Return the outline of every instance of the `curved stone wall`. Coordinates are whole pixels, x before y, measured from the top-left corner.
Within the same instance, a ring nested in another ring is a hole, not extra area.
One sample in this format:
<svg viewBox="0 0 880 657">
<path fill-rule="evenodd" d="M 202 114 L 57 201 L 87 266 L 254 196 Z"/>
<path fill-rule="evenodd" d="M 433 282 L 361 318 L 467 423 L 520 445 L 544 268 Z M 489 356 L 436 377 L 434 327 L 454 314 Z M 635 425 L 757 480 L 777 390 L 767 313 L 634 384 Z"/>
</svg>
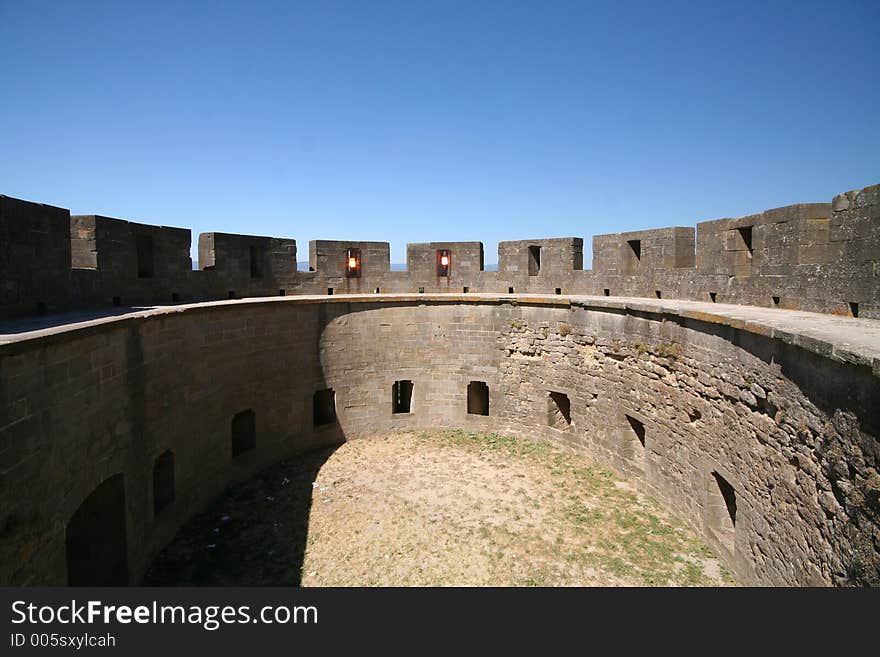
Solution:
<svg viewBox="0 0 880 657">
<path fill-rule="evenodd" d="M 682 302 L 476 295 L 385 295 L 233 301 L 154 310 L 4 337 L 0 350 L 2 461 L 0 582 L 11 584 L 64 584 L 69 581 L 65 536 L 78 509 L 102 483 L 123 475 L 128 579 L 134 583 L 179 525 L 231 482 L 246 478 L 273 462 L 308 448 L 395 429 L 458 427 L 540 436 L 581 450 L 632 479 L 693 525 L 715 548 L 740 582 L 752 584 L 880 584 L 880 479 L 877 475 L 880 395 L 880 364 L 873 323 L 826 316 L 824 328 L 809 314 Z M 332 389 L 337 419 L 315 427 L 314 394 Z M 488 415 L 468 413 L 468 384 L 480 381 L 488 386 Z M 168 497 L 157 469 L 171 451 L 174 495 L 157 513 L 156 496 Z M 395 413 L 392 390 L 396 381 L 412 382 L 410 412 Z M 253 423 L 256 448 L 247 450 L 247 433 L 248 421 Z"/>
</svg>

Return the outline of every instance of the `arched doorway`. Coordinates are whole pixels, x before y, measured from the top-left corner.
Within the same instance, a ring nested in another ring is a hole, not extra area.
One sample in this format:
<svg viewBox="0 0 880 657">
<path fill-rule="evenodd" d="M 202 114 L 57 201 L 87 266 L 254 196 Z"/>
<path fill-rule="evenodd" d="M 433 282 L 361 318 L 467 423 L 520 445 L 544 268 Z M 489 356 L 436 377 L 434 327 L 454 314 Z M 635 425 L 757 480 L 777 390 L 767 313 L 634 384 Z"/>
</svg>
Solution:
<svg viewBox="0 0 880 657">
<path fill-rule="evenodd" d="M 82 503 L 69 521 L 66 531 L 66 553 L 69 586 L 126 586 L 128 582 L 124 477 L 121 473 L 112 476 L 99 485 Z"/>
</svg>

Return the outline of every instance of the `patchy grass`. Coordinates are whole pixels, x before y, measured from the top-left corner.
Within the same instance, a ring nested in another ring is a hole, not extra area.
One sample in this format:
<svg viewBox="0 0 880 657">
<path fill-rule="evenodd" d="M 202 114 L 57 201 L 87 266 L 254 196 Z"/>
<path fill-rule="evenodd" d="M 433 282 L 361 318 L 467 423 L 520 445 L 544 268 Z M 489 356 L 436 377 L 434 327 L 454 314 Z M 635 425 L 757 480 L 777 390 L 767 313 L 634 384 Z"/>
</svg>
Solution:
<svg viewBox="0 0 880 657">
<path fill-rule="evenodd" d="M 193 521 L 183 529 L 152 571 L 166 574 L 147 583 L 175 584 L 202 583 L 246 584 L 361 585 L 485 585 L 546 586 L 573 585 L 701 586 L 733 583 L 711 551 L 683 524 L 648 497 L 587 459 L 547 443 L 488 433 L 445 431 L 401 434 L 349 442 L 309 466 L 308 455 L 280 464 L 233 490 L 204 515 L 208 522 Z M 229 509 L 235 509 L 235 516 L 217 532 L 216 518 Z M 176 575 L 184 565 L 204 579 L 198 582 Z M 211 571 L 232 564 L 231 575 Z M 285 527 L 300 527 L 302 535 L 292 536 Z M 214 547 L 205 549 L 207 539 Z"/>
</svg>

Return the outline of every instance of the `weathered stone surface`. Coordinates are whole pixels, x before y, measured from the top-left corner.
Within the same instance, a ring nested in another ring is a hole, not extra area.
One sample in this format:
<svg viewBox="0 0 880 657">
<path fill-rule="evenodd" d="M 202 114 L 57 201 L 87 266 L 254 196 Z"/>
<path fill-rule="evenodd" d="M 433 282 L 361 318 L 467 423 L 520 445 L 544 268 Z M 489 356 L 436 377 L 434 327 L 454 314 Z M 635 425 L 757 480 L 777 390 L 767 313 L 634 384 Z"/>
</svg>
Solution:
<svg viewBox="0 0 880 657">
<path fill-rule="evenodd" d="M 833 358 L 836 344 L 843 343 L 864 362 L 875 362 L 880 352 L 880 333 L 875 321 L 668 300 L 652 302 L 550 295 L 541 297 L 469 294 L 425 295 L 413 294 L 283 298 L 218 302 L 151 310 L 28 331 L 24 322 L 8 327 L 0 339 L 0 467 L 4 483 L 0 496 L 4 540 L 0 546 L 0 582 L 8 584 L 66 584 L 64 528 L 86 497 L 112 475 L 124 473 L 130 574 L 133 581 L 181 523 L 230 482 L 245 478 L 279 459 L 312 447 L 402 428 L 460 427 L 540 436 L 582 451 L 630 478 L 701 532 L 743 584 L 880 585 L 878 442 L 879 379 L 869 366 Z M 175 454 L 175 500 L 159 515 L 153 515 L 152 466 L 169 449 Z M 233 459 L 230 431 L 231 419 L 248 408 L 255 412 L 256 448 Z M 314 393 L 333 389 L 338 422 L 313 427 Z M 467 414 L 467 387 L 470 381 L 487 383 L 490 416 Z M 412 412 L 392 414 L 391 385 L 402 378 L 413 382 Z M 735 525 L 727 521 L 720 481 L 732 489 L 736 502 Z M 569 399 L 570 422 L 559 421 L 562 406 L 549 404 L 550 391 Z M 775 330 L 793 339 L 772 337 Z"/>
</svg>

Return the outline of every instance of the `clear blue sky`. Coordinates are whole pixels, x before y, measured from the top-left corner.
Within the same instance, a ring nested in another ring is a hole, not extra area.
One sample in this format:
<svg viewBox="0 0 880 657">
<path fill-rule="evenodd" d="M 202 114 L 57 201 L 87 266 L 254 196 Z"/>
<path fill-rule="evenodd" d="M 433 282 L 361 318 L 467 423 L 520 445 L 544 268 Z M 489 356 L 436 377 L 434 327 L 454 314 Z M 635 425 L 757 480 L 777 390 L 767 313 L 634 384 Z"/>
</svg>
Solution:
<svg viewBox="0 0 880 657">
<path fill-rule="evenodd" d="M 818 2 L 645 2 L 330 2 L 57 2 L 0 0 L 0 193 L 70 208 L 75 213 L 98 213 L 132 220 L 193 228 L 193 232 L 220 231 L 295 237 L 303 261 L 311 238 L 390 240 L 393 262 L 404 262 L 407 241 L 483 240 L 488 264 L 497 260 L 496 241 L 547 236 L 584 236 L 737 216 L 795 202 L 829 201 L 835 193 L 880 182 L 880 6 L 877 0 Z"/>
</svg>

